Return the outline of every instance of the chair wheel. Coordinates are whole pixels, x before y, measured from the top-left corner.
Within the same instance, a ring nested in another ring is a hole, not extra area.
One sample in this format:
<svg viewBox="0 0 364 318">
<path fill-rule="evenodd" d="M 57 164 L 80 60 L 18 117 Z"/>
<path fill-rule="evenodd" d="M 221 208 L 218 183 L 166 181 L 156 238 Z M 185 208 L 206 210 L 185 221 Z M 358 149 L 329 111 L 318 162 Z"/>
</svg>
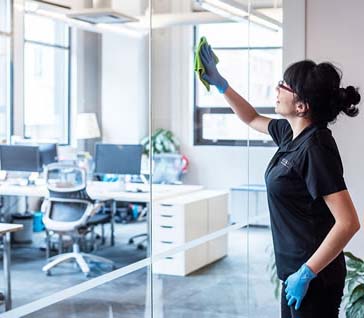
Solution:
<svg viewBox="0 0 364 318">
<path fill-rule="evenodd" d="M 52 276 L 51 270 L 47 270 L 49 271 L 46 271 L 46 276 Z"/>
<path fill-rule="evenodd" d="M 129 239 L 128 243 L 129 245 L 134 244 L 134 240 L 133 239 Z"/>
<path fill-rule="evenodd" d="M 142 244 L 138 244 L 137 247 L 137 249 L 141 250 L 145 250 L 146 249 L 144 245 Z"/>
</svg>

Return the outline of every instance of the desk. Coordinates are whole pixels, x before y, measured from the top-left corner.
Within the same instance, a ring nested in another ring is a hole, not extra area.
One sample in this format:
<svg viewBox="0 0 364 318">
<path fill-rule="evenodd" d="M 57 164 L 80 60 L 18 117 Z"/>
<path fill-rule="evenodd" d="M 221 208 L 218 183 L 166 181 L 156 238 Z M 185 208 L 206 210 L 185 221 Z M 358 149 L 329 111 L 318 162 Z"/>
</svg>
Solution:
<svg viewBox="0 0 364 318">
<path fill-rule="evenodd" d="M 136 189 L 140 189 L 145 192 L 119 191 L 117 185 L 110 182 L 93 181 L 87 184 L 87 192 L 92 199 L 97 200 L 111 200 L 137 202 L 148 202 L 151 200 L 159 200 L 178 195 L 201 190 L 204 186 L 196 185 L 175 185 L 153 184 L 152 187 L 152 192 L 149 192 L 150 188 L 150 185 L 138 184 L 129 184 L 128 187 L 131 190 Z M 46 185 L 37 185 L 21 186 L 4 183 L 0 183 L 0 195 L 7 196 L 48 197 L 48 191 Z"/>
<path fill-rule="evenodd" d="M 139 189 L 146 192 L 130 192 L 117 190 L 117 184 L 105 182 L 93 182 L 87 185 L 87 193 L 93 198 L 100 200 L 113 200 L 112 209 L 112 217 L 111 228 L 112 234 L 111 241 L 111 245 L 114 245 L 114 216 L 116 213 L 116 202 L 130 202 L 149 203 L 185 194 L 203 189 L 203 186 L 197 185 L 173 185 L 153 184 L 151 192 L 147 192 L 150 190 L 150 185 L 140 184 L 128 184 L 126 188 L 132 190 Z"/>
<path fill-rule="evenodd" d="M 111 244 L 114 245 L 114 222 L 113 218 L 116 212 L 116 201 L 131 202 L 137 202 L 148 203 L 148 202 L 160 200 L 196 191 L 203 189 L 203 186 L 197 185 L 175 185 L 153 184 L 151 192 L 147 192 L 150 190 L 150 185 L 142 184 L 128 184 L 126 189 L 133 190 L 139 189 L 145 192 L 134 192 L 118 190 L 118 183 L 93 181 L 88 183 L 87 188 L 87 192 L 91 198 L 95 200 L 106 201 L 108 200 L 113 201 L 112 216 L 111 229 L 112 233 Z M 0 195 L 7 196 L 43 197 L 47 197 L 48 195 L 47 185 L 35 185 L 23 186 L 15 185 L 4 182 L 0 184 Z"/>
<path fill-rule="evenodd" d="M 10 256 L 10 233 L 22 230 L 23 225 L 16 224 L 0 223 L 0 234 L 3 238 L 3 264 L 4 272 L 5 294 L 5 310 L 11 310 L 11 287 L 10 264 L 11 263 Z"/>
</svg>

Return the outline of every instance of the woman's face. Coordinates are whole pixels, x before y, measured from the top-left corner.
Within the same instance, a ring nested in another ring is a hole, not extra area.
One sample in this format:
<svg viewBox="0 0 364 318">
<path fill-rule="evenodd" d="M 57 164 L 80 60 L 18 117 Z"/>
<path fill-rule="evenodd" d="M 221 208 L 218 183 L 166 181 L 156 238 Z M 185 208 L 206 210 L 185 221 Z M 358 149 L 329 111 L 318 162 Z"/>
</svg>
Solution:
<svg viewBox="0 0 364 318">
<path fill-rule="evenodd" d="M 291 117 L 296 115 L 295 95 L 293 91 L 285 82 L 281 81 L 277 85 L 276 89 L 277 93 L 277 98 L 275 111 L 276 113 L 281 115 L 284 117 Z"/>
</svg>

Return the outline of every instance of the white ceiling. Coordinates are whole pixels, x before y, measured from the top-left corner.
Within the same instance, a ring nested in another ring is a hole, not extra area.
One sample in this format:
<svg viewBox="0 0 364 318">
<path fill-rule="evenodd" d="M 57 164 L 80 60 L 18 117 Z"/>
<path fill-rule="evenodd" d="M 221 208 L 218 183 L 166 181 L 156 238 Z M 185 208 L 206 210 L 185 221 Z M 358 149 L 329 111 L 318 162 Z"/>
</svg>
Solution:
<svg viewBox="0 0 364 318">
<path fill-rule="evenodd" d="M 282 0 L 236 0 L 234 1 L 247 5 L 249 4 L 249 1 L 253 7 L 256 8 L 278 8 L 282 7 Z"/>
</svg>

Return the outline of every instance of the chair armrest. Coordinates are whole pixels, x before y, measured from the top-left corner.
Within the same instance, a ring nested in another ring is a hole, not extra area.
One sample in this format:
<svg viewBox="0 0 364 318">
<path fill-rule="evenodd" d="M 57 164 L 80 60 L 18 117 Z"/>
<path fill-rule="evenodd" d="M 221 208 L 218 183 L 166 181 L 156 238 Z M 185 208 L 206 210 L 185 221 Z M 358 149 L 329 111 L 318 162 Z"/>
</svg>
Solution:
<svg viewBox="0 0 364 318">
<path fill-rule="evenodd" d="M 104 205 L 104 203 L 98 202 L 94 204 L 93 204 L 91 208 L 88 212 L 88 217 L 91 217 L 97 213 Z"/>
<path fill-rule="evenodd" d="M 45 214 L 47 211 L 49 207 L 50 202 L 49 201 L 48 199 L 44 199 L 41 205 L 41 209 L 40 209 L 43 214 Z"/>
</svg>

